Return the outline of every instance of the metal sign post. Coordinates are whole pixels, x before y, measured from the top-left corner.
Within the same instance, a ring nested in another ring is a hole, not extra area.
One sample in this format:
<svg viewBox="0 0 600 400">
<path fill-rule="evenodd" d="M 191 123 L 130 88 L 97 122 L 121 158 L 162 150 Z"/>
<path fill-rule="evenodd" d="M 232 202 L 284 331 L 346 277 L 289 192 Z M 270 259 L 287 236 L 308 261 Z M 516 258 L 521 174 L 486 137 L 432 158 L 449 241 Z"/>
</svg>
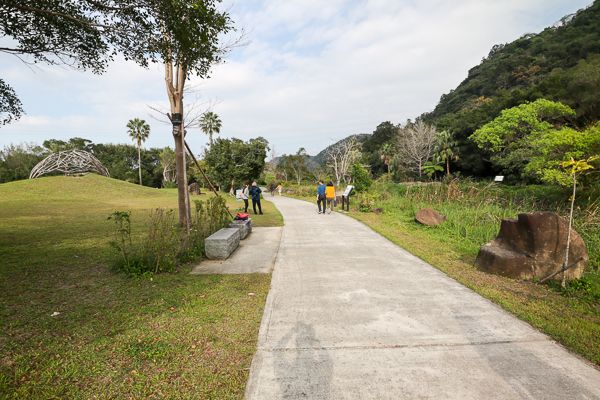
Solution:
<svg viewBox="0 0 600 400">
<path fill-rule="evenodd" d="M 348 185 L 345 190 L 342 196 L 342 212 L 344 209 L 344 204 L 346 204 L 346 211 L 350 212 L 349 211 L 349 204 L 350 206 L 349 198 L 352 193 L 354 186 L 350 185 Z"/>
</svg>

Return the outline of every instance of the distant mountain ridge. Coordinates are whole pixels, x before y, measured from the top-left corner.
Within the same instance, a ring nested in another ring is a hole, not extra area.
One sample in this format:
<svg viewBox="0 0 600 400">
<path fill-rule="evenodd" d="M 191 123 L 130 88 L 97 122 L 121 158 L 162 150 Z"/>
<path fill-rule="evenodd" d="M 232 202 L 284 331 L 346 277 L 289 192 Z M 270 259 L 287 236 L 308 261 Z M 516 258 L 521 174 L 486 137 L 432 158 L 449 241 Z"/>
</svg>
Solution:
<svg viewBox="0 0 600 400">
<path fill-rule="evenodd" d="M 311 157 L 307 162 L 307 167 L 312 170 L 320 166 L 324 165 L 327 161 L 327 151 L 333 148 L 339 144 L 347 141 L 355 137 L 362 144 L 367 138 L 371 136 L 371 134 L 363 133 L 358 134 L 354 134 L 342 139 L 327 147 L 320 152 L 316 155 Z"/>
</svg>

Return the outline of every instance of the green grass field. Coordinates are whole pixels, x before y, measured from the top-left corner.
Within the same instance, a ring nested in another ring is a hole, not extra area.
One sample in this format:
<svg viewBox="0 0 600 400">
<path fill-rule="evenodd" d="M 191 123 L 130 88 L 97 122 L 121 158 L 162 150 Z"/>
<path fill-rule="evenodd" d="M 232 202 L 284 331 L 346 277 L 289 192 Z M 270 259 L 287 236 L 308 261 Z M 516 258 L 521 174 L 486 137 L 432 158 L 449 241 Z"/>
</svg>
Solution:
<svg viewBox="0 0 600 400">
<path fill-rule="evenodd" d="M 147 215 L 154 208 L 177 209 L 177 189 L 152 189 L 91 174 L 83 177 L 51 177 L 0 184 L 0 325 L 0 398 L 14 399 L 165 398 L 242 398 L 270 282 L 270 274 L 189 276 L 190 265 L 181 266 L 175 273 L 158 275 L 150 279 L 129 278 L 110 272 L 108 268 L 116 253 L 109 245 L 115 224 L 105 219 L 114 211 L 132 211 L 133 237 L 144 235 Z M 263 215 L 252 216 L 254 226 L 283 226 L 282 217 L 271 203 L 263 202 Z M 233 213 L 240 203 L 227 199 Z M 202 199 L 210 195 L 191 196 Z"/>
</svg>

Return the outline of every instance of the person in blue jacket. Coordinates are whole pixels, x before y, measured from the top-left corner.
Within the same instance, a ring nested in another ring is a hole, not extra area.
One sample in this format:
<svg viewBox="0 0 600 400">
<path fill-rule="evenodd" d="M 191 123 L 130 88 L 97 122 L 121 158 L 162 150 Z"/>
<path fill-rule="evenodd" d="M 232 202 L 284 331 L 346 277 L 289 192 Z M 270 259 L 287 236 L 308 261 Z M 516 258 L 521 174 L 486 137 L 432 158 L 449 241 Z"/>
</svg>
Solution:
<svg viewBox="0 0 600 400">
<path fill-rule="evenodd" d="M 326 186 L 325 186 L 323 181 L 319 179 L 318 183 L 319 185 L 317 189 L 317 197 L 318 213 L 321 214 L 325 214 L 326 208 Z M 323 211 L 321 211 L 321 204 L 323 207 Z"/>
<path fill-rule="evenodd" d="M 256 182 L 252 182 L 252 187 L 249 191 L 250 196 L 251 194 L 254 213 L 255 214 L 257 214 L 256 210 L 256 206 L 258 205 L 259 213 L 261 216 L 263 214 L 261 209 L 260 196 L 262 192 L 260 188 L 258 187 Z"/>
</svg>

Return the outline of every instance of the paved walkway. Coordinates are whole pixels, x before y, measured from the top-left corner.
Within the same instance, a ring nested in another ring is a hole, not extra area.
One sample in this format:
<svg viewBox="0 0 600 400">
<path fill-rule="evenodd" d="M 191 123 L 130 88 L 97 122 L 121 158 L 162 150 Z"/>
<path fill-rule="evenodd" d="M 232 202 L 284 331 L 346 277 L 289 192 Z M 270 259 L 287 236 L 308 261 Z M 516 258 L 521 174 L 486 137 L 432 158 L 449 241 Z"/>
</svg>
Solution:
<svg viewBox="0 0 600 400">
<path fill-rule="evenodd" d="M 600 371 L 585 361 L 571 354 L 531 327 L 350 217 L 339 214 L 318 215 L 315 204 L 282 197 L 265 196 L 266 200 L 273 201 L 284 217 L 285 224 L 259 336 L 258 349 L 253 360 L 246 392 L 247 399 L 264 400 L 285 399 L 600 399 Z"/>
<path fill-rule="evenodd" d="M 204 260 L 195 266 L 189 274 L 240 274 L 263 273 L 272 273 L 280 243 L 283 227 L 259 227 L 252 229 L 252 233 L 243 240 L 241 240 L 239 246 L 227 260 Z"/>
</svg>

